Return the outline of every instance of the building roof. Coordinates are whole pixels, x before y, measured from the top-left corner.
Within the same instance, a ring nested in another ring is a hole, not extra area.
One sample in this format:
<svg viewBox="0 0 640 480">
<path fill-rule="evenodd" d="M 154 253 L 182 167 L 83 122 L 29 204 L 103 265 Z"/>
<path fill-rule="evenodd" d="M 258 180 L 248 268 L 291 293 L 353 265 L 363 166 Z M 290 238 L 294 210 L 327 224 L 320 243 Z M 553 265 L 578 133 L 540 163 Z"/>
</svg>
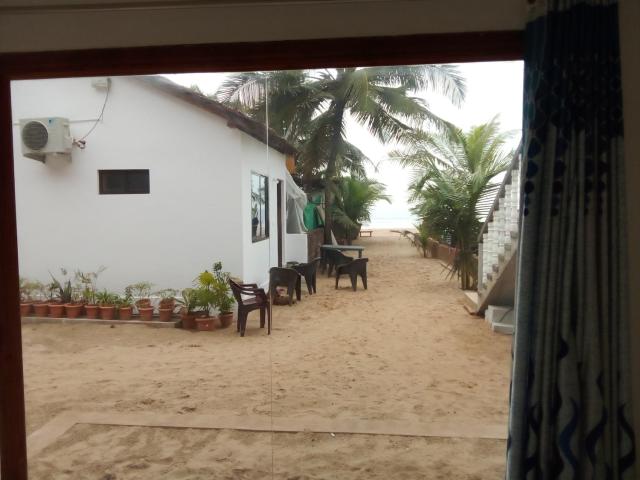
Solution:
<svg viewBox="0 0 640 480">
<path fill-rule="evenodd" d="M 226 119 L 228 127 L 238 129 L 283 154 L 293 155 L 298 152 L 295 147 L 271 129 L 267 129 L 264 123 L 255 120 L 246 115 L 219 102 L 190 89 L 177 84 L 162 76 L 145 76 L 133 77 L 160 90 L 202 109 Z"/>
</svg>

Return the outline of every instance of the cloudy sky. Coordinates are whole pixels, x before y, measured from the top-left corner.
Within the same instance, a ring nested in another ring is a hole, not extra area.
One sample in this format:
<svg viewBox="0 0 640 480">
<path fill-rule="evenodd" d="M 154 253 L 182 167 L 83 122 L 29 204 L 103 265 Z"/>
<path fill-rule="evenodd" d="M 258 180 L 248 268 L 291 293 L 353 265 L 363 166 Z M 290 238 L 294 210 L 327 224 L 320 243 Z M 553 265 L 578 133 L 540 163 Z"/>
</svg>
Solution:
<svg viewBox="0 0 640 480">
<path fill-rule="evenodd" d="M 512 144 L 513 148 L 517 147 L 522 121 L 522 98 L 523 62 L 485 62 L 458 64 L 459 69 L 467 82 L 467 95 L 464 104 L 459 108 L 452 106 L 446 99 L 428 92 L 419 94 L 436 114 L 464 129 L 487 122 L 496 115 L 499 115 L 503 129 L 513 131 Z M 377 167 L 369 167 L 369 175 L 384 183 L 392 200 L 391 204 L 383 202 L 375 206 L 372 216 L 372 226 L 380 228 L 409 227 L 413 222 L 409 210 L 410 206 L 407 201 L 407 187 L 410 177 L 410 172 L 404 170 L 388 158 L 388 152 L 395 147 L 381 144 L 369 135 L 365 129 L 351 121 L 347 125 L 347 135 L 350 141 L 363 150 Z M 214 93 L 227 74 L 183 74 L 166 76 L 177 83 L 187 86 L 196 85 L 206 94 Z"/>
</svg>

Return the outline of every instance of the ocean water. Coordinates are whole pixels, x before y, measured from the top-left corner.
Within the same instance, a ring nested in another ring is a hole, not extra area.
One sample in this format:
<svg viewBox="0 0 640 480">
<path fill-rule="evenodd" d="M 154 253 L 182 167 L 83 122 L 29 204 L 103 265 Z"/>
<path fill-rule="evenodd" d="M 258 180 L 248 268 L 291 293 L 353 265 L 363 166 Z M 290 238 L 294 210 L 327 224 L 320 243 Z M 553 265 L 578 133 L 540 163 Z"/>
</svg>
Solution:
<svg viewBox="0 0 640 480">
<path fill-rule="evenodd" d="M 417 218 L 411 216 L 407 216 L 387 218 L 377 218 L 373 215 L 371 222 L 363 225 L 363 228 L 376 229 L 408 229 L 413 228 L 418 222 Z"/>
</svg>

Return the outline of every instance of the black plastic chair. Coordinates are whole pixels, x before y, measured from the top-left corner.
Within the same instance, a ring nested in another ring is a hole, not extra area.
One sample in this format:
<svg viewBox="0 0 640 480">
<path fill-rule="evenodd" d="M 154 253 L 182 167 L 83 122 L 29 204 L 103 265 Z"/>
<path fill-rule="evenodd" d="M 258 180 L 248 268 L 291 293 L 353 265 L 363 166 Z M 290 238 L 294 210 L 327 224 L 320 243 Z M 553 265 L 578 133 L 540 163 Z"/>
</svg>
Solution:
<svg viewBox="0 0 640 480">
<path fill-rule="evenodd" d="M 230 287 L 238 305 L 237 331 L 244 337 L 248 315 L 251 311 L 260 309 L 260 328 L 264 328 L 265 321 L 265 317 L 268 317 L 268 334 L 271 334 L 271 318 L 270 303 L 266 293 L 263 288 L 258 288 L 257 284 L 240 284 L 233 281 L 229 280 Z M 243 298 L 243 296 L 248 296 L 248 298 Z"/>
<path fill-rule="evenodd" d="M 362 278 L 362 282 L 365 290 L 367 289 L 367 269 L 366 269 L 368 258 L 361 258 L 357 259 L 353 259 L 353 261 L 336 267 L 336 278 L 335 287 L 337 290 L 339 281 L 341 275 L 349 275 L 353 291 L 357 291 L 357 279 L 358 275 Z"/>
<path fill-rule="evenodd" d="M 293 304 L 293 294 L 295 290 L 297 300 L 301 301 L 301 276 L 295 269 L 291 268 L 272 267 L 269 271 L 269 293 L 270 301 L 273 302 L 277 294 L 276 287 L 286 287 L 290 306 Z"/>
<path fill-rule="evenodd" d="M 311 295 L 316 292 L 316 279 L 318 267 L 321 259 L 320 257 L 314 259 L 308 263 L 302 263 L 294 265 L 291 267 L 295 270 L 302 276 L 305 278 L 305 282 L 307 286 L 309 294 Z"/>
<path fill-rule="evenodd" d="M 333 269 L 341 265 L 347 264 L 353 261 L 353 258 L 344 254 L 340 251 L 335 249 L 327 249 L 325 253 L 325 259 L 327 266 L 327 276 L 329 277 L 333 274 Z"/>
</svg>

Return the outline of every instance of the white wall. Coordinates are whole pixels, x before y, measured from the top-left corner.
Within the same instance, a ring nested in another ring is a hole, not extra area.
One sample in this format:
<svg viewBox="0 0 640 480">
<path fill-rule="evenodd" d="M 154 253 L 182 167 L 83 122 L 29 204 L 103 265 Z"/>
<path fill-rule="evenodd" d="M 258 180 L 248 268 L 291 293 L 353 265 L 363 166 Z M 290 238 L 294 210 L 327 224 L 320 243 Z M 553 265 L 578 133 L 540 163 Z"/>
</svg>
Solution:
<svg viewBox="0 0 640 480">
<path fill-rule="evenodd" d="M 278 180 L 283 180 L 283 210 L 286 196 L 286 187 L 284 180 L 286 172 L 285 155 L 271 149 L 267 152 L 267 146 L 248 136 L 243 136 L 241 144 L 242 150 L 242 190 L 242 208 L 249 220 L 245 221 L 242 226 L 243 264 L 243 274 L 242 279 L 246 282 L 253 282 L 264 285 L 268 282 L 268 269 L 278 265 L 277 185 Z M 252 172 L 268 177 L 269 199 L 269 229 L 270 233 L 268 238 L 254 243 L 252 239 L 251 224 L 251 176 Z M 286 259 L 286 244 L 283 244 L 283 254 Z M 285 220 L 283 211 L 283 223 Z"/>
<path fill-rule="evenodd" d="M 21 275 L 47 280 L 49 271 L 57 273 L 59 266 L 92 270 L 101 265 L 107 266 L 99 286 L 120 290 L 127 284 L 142 280 L 153 281 L 160 288 L 183 288 L 190 285 L 198 272 L 210 267 L 213 261 L 222 259 L 224 268 L 239 276 L 243 273 L 241 237 L 242 217 L 248 222 L 249 214 L 241 209 L 241 165 L 243 132 L 227 127 L 224 120 L 133 79 L 114 78 L 103 121 L 88 138 L 86 150 L 74 149 L 72 162 L 58 165 L 40 163 L 23 157 L 20 152 L 19 127 L 14 128 L 18 228 Z M 43 116 L 64 116 L 71 120 L 97 118 L 105 92 L 94 90 L 88 78 L 14 82 L 12 96 L 14 119 Z M 150 195 L 98 195 L 97 169 L 150 168 Z M 92 123 L 72 123 L 72 134 L 78 137 L 88 130 Z"/>
</svg>

